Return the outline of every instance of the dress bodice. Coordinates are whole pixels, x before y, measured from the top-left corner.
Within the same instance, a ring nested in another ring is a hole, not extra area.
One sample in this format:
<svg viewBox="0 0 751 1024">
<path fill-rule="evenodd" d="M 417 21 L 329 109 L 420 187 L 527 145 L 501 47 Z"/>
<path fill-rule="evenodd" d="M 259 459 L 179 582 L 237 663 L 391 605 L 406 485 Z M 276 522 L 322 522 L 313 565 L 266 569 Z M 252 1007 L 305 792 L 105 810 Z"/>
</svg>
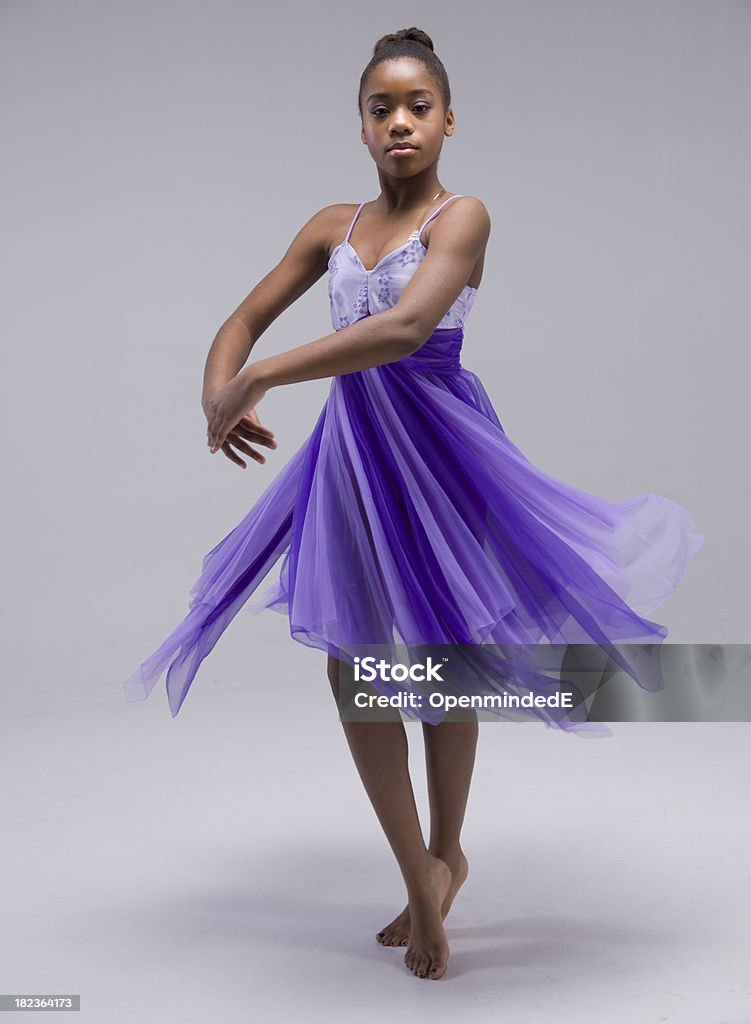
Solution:
<svg viewBox="0 0 751 1024">
<path fill-rule="evenodd" d="M 448 202 L 461 196 L 457 193 L 445 200 L 424 222 L 419 229 L 414 230 L 403 245 L 383 256 L 372 269 L 366 270 L 349 240 L 354 225 L 365 203 L 360 204 L 352 220 L 344 240 L 331 253 L 328 266 L 329 274 L 328 287 L 332 324 L 335 330 L 340 330 L 364 316 L 382 311 L 395 305 L 411 277 L 424 258 L 427 250 L 421 239 L 423 230 Z M 475 287 L 466 285 L 438 324 L 436 330 L 462 328 L 472 306 L 477 291 Z"/>
</svg>

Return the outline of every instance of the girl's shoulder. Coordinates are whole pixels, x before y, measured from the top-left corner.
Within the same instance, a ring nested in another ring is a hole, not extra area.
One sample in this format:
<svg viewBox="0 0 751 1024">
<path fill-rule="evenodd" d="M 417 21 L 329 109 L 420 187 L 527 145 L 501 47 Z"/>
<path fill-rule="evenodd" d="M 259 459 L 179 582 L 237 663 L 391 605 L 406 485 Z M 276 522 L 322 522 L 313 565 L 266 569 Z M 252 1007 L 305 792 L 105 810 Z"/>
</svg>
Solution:
<svg viewBox="0 0 751 1024">
<path fill-rule="evenodd" d="M 446 211 L 453 209 L 460 209 L 468 213 L 490 220 L 489 212 L 484 202 L 478 197 L 473 195 L 462 193 L 454 193 L 449 199 L 452 201 L 445 201 L 445 207 Z M 439 208 L 442 208 L 443 204 L 439 204 Z"/>
<path fill-rule="evenodd" d="M 302 256 L 306 259 L 321 259 L 321 265 L 325 268 L 326 262 L 334 245 L 342 239 L 336 237 L 340 232 L 343 237 L 358 204 L 338 203 L 326 206 L 316 211 L 302 226 L 297 232 L 290 245 L 288 252 L 296 256 Z M 344 224 L 344 231 L 340 230 Z"/>
<path fill-rule="evenodd" d="M 453 234 L 457 230 L 469 229 L 473 233 L 483 236 L 486 242 L 489 236 L 491 227 L 490 213 L 482 200 L 478 197 L 461 193 L 456 193 L 442 201 L 429 217 L 425 230 L 428 238 L 441 220 L 449 234 Z"/>
<path fill-rule="evenodd" d="M 328 205 L 320 209 L 313 215 L 308 223 L 315 226 L 325 236 L 333 240 L 340 234 L 344 235 L 361 202 L 343 202 Z"/>
</svg>

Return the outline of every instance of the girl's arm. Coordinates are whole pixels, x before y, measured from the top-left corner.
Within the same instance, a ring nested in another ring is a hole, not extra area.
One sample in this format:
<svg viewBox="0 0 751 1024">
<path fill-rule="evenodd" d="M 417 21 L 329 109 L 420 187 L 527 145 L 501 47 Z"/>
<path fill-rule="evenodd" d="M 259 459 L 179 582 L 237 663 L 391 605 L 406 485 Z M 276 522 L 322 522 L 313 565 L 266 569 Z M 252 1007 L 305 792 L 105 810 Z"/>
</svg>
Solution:
<svg viewBox="0 0 751 1024">
<path fill-rule="evenodd" d="M 204 373 L 202 403 L 205 410 L 208 400 L 235 376 L 245 364 L 256 341 L 279 315 L 303 294 L 326 272 L 329 258 L 328 249 L 336 221 L 338 206 L 329 206 L 316 213 L 298 232 L 280 261 L 252 290 L 222 325 L 216 335 L 209 351 Z"/>
<path fill-rule="evenodd" d="M 451 203 L 433 223 L 428 252 L 392 308 L 369 316 L 308 344 L 255 362 L 241 370 L 221 388 L 205 398 L 204 407 L 208 423 L 207 438 L 210 451 L 225 450 L 233 430 L 257 405 L 271 387 L 348 373 L 396 361 L 416 351 L 432 333 L 465 286 L 484 250 L 490 232 L 490 219 L 484 205 L 476 198 L 464 196 Z M 257 319 L 262 325 L 272 309 L 280 311 L 291 301 L 291 288 L 277 283 L 269 289 L 263 305 L 257 298 Z M 221 373 L 241 364 L 250 350 L 246 345 L 238 345 L 233 362 L 221 364 Z M 250 439 L 260 439 L 255 417 Z M 282 264 L 271 272 L 279 282 Z M 322 272 L 316 263 L 316 276 Z M 249 329 L 248 338 L 255 337 Z"/>
<path fill-rule="evenodd" d="M 251 393 L 280 385 L 344 374 L 396 361 L 416 351 L 432 333 L 465 286 L 487 242 L 490 231 L 490 219 L 484 204 L 474 197 L 464 196 L 449 205 L 433 223 L 428 251 L 422 264 L 417 270 L 392 308 L 364 318 L 342 329 L 307 344 L 253 363 L 238 373 L 238 384 L 241 379 Z"/>
</svg>

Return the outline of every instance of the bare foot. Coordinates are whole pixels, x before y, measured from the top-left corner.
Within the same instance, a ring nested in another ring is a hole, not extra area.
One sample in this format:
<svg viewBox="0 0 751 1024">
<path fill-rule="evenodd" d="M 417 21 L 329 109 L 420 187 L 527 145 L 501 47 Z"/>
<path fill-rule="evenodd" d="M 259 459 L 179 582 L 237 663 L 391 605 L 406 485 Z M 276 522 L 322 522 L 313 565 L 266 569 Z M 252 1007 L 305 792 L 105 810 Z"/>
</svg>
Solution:
<svg viewBox="0 0 751 1024">
<path fill-rule="evenodd" d="M 458 891 L 466 879 L 468 872 L 468 860 L 461 849 L 458 854 L 453 857 L 444 857 L 440 858 L 450 867 L 452 878 L 450 886 L 441 906 L 441 916 L 444 921 Z M 408 904 L 398 916 L 394 919 L 380 932 L 376 935 L 376 939 L 380 944 L 388 946 L 402 946 L 408 944 L 410 931 L 410 914 Z"/>
<path fill-rule="evenodd" d="M 409 903 L 411 925 L 408 948 L 404 958 L 405 965 L 418 977 L 436 980 L 442 977 L 447 969 L 449 950 L 442 922 L 441 907 L 451 884 L 451 871 L 445 861 L 428 853 L 429 864 L 427 877 L 422 885 L 416 887 L 410 892 Z"/>
</svg>

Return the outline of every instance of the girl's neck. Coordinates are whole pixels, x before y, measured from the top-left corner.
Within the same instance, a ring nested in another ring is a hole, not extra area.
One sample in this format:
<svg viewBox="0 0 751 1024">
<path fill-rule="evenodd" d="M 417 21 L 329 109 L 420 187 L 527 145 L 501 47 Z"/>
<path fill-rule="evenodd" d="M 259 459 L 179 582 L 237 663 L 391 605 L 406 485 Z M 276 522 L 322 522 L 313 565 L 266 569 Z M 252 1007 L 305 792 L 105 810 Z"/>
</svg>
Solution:
<svg viewBox="0 0 751 1024">
<path fill-rule="evenodd" d="M 388 214 L 396 214 L 411 211 L 418 207 L 427 205 L 446 194 L 446 190 L 436 178 L 422 182 L 409 181 L 394 183 L 387 183 L 381 180 L 381 192 L 373 204 Z"/>
</svg>

